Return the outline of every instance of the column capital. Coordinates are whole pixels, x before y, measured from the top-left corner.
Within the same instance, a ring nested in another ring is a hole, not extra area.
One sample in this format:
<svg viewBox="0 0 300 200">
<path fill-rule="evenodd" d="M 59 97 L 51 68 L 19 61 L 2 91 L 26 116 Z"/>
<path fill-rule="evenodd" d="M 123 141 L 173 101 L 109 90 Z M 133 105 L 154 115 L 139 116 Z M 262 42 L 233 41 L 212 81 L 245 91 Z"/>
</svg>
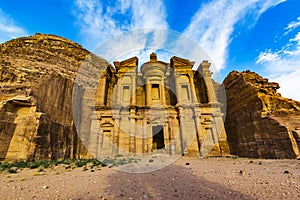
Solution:
<svg viewBox="0 0 300 200">
<path fill-rule="evenodd" d="M 191 78 L 194 78 L 194 74 L 193 71 L 189 71 L 191 72 L 188 72 L 188 76 Z"/>
</svg>

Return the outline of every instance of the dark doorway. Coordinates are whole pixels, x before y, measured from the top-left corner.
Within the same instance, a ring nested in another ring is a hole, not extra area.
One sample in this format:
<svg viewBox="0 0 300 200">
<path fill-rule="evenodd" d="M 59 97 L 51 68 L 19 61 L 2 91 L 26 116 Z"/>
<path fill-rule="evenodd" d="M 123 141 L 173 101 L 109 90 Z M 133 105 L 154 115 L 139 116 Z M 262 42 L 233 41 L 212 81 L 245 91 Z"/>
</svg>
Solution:
<svg viewBox="0 0 300 200">
<path fill-rule="evenodd" d="M 152 129 L 152 133 L 153 145 L 153 149 L 161 149 L 165 148 L 164 140 L 164 136 L 163 127 L 162 125 L 157 125 L 159 126 L 153 126 Z"/>
</svg>

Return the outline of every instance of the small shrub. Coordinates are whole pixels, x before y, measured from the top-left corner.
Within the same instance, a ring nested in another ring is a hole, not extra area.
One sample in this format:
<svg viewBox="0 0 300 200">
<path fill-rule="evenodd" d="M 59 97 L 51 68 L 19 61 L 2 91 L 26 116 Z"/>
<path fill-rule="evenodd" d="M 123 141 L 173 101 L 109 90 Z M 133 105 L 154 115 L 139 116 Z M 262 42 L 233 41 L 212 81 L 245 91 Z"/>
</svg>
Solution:
<svg viewBox="0 0 300 200">
<path fill-rule="evenodd" d="M 109 167 L 118 166 L 131 163 L 137 163 L 139 159 L 133 158 L 122 158 L 122 154 L 118 156 L 113 158 L 107 158 L 103 160 L 100 161 L 96 159 L 79 159 L 57 160 L 51 160 L 33 161 L 27 162 L 23 161 L 12 163 L 10 163 L 0 162 L 0 172 L 10 170 L 12 174 L 13 173 L 19 169 L 27 168 L 32 169 L 37 169 L 38 167 L 38 172 L 42 172 L 46 169 L 60 164 L 64 164 L 64 168 L 67 169 L 73 169 L 77 167 L 85 167 L 84 171 L 86 171 L 86 169 L 87 165 L 90 169 L 92 169 L 98 166 L 104 167 L 107 166 Z M 14 171 L 10 169 L 15 168 Z"/>
<path fill-rule="evenodd" d="M 39 163 L 39 167 L 40 166 L 46 169 L 50 167 L 51 165 L 51 161 L 43 161 Z"/>
<path fill-rule="evenodd" d="M 134 158 L 120 158 L 122 159 L 114 158 L 107 158 L 101 161 L 99 162 L 101 162 L 101 166 L 104 167 L 109 166 L 107 167 L 111 167 L 115 166 L 118 167 L 118 166 L 127 164 L 132 163 L 137 163 L 138 159 Z"/>
<path fill-rule="evenodd" d="M 62 161 L 54 160 L 52 162 L 53 165 L 58 166 L 60 164 L 61 164 Z"/>
<path fill-rule="evenodd" d="M 37 162 L 30 162 L 30 163 L 28 167 L 28 168 L 33 169 L 35 169 L 39 167 L 39 163 Z"/>
<path fill-rule="evenodd" d="M 9 163 L 1 163 L 0 167 L 0 171 L 4 171 L 11 168 L 11 164 Z"/>
<path fill-rule="evenodd" d="M 68 165 L 72 163 L 72 160 L 64 160 L 60 163 L 64 164 L 68 164 Z"/>
<path fill-rule="evenodd" d="M 7 171 L 10 173 L 17 173 L 17 170 L 13 168 L 9 168 Z"/>
<path fill-rule="evenodd" d="M 92 160 L 93 166 L 93 167 L 101 165 L 101 162 L 99 160 L 95 159 Z"/>
<path fill-rule="evenodd" d="M 17 168 L 20 169 L 27 168 L 30 162 L 21 161 L 19 162 L 13 163 L 12 165 Z"/>
</svg>

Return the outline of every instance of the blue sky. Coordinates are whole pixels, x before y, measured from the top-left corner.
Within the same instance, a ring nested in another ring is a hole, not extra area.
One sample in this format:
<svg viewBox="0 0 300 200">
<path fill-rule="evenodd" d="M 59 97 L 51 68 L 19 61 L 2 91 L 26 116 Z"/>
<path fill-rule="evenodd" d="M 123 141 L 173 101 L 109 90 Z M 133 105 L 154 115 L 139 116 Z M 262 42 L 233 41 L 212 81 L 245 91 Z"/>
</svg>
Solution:
<svg viewBox="0 0 300 200">
<path fill-rule="evenodd" d="M 0 0 L 0 43 L 17 37 L 31 35 L 37 32 L 55 34 L 73 40 L 89 50 L 94 51 L 97 45 L 113 39 L 116 35 L 125 34 L 134 30 L 147 28 L 165 30 L 173 30 L 193 41 L 202 48 L 209 55 L 209 61 L 213 63 L 215 73 L 223 78 L 232 70 L 242 71 L 248 69 L 257 72 L 272 81 L 279 82 L 281 86 L 280 92 L 284 96 L 300 100 L 300 4 L 300 0 L 188 0 L 184 1 L 174 0 L 73 0 L 46 0 L 42 1 L 34 0 Z M 119 49 L 131 47 L 142 46 L 146 49 L 149 35 L 145 34 L 142 41 L 134 38 L 114 47 Z M 163 32 L 154 32 L 155 42 L 161 44 L 167 40 Z M 163 51 L 158 57 L 166 60 L 168 54 L 164 55 Z M 194 56 L 181 53 L 193 61 Z"/>
</svg>

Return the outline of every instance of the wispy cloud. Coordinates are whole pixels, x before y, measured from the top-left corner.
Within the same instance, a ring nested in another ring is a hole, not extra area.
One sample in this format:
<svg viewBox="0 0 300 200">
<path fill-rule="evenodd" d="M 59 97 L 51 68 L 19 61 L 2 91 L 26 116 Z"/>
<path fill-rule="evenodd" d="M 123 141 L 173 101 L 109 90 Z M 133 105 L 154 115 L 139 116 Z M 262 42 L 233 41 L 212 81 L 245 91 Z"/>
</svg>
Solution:
<svg viewBox="0 0 300 200">
<path fill-rule="evenodd" d="M 275 61 L 280 59 L 279 52 L 271 52 L 271 50 L 266 51 L 268 52 L 260 52 L 260 53 L 256 62 L 256 63 L 260 63 L 260 64 L 272 61 Z"/>
<path fill-rule="evenodd" d="M 283 34 L 286 35 L 296 28 L 300 26 L 300 17 L 298 17 L 296 21 L 293 21 L 288 24 L 285 28 L 285 30 L 288 30 Z"/>
<path fill-rule="evenodd" d="M 227 0 L 213 0 L 208 3 L 203 5 L 195 15 L 192 19 L 192 21 L 184 32 L 184 34 L 196 41 L 207 52 L 215 66 L 216 69 L 219 70 L 225 67 L 227 55 L 228 55 L 228 47 L 231 41 L 234 29 L 237 22 L 247 15 L 249 18 L 246 19 L 252 19 L 253 23 L 259 18 L 261 14 L 270 8 L 275 6 L 285 1 L 286 0 L 266 0 L 268 1 L 250 0 L 237 1 Z"/>
<path fill-rule="evenodd" d="M 300 95 L 299 91 L 300 87 L 300 78 L 299 80 L 300 74 L 300 31 L 297 34 L 291 37 L 283 47 L 279 50 L 273 52 L 269 49 L 265 51 L 260 53 L 257 60 L 257 64 L 261 64 L 264 66 L 266 73 L 271 79 L 273 81 L 280 83 L 281 89 L 279 90 L 283 96 L 295 99 L 296 100 L 300 100 Z"/>
<path fill-rule="evenodd" d="M 154 28 L 161 28 L 165 29 L 169 27 L 166 21 L 166 11 L 162 0 L 148 0 L 144 1 L 124 0 L 119 0 L 112 3 L 107 1 L 105 5 L 99 0 L 76 0 L 75 2 L 73 14 L 77 19 L 77 24 L 80 28 L 82 37 L 84 38 L 84 42 L 87 47 L 91 49 L 96 45 L 119 34 L 135 29 Z M 124 45 L 132 45 L 129 43 L 123 44 Z M 123 47 L 117 46 L 119 48 Z"/>
<path fill-rule="evenodd" d="M 259 8 L 257 17 L 258 17 L 263 13 L 270 8 L 271 8 L 279 4 L 288 1 L 286 0 L 267 0 L 263 1 L 259 0 L 256 0 L 252 2 L 256 3 L 257 8 Z"/>
<path fill-rule="evenodd" d="M 26 31 L 22 28 L 16 25 L 13 19 L 10 17 L 0 9 L 0 43 L 2 43 L 8 40 L 18 37 L 27 35 Z"/>
<path fill-rule="evenodd" d="M 91 50 L 96 45 L 119 34 L 132 30 L 141 29 L 145 29 L 142 35 L 130 34 L 125 37 L 120 37 L 120 40 L 114 38 L 113 42 L 102 48 L 98 53 L 105 58 L 114 58 L 123 53 L 131 48 L 131 53 L 135 51 L 136 55 L 143 55 L 143 48 L 154 46 L 156 47 L 165 45 L 172 46 L 164 43 L 168 42 L 167 35 L 158 29 L 168 29 L 167 16 L 165 6 L 162 0 L 147 0 L 143 1 L 125 0 L 119 0 L 113 3 L 106 3 L 105 5 L 98 0 L 76 0 L 74 8 L 74 15 L 81 30 L 81 34 L 85 39 L 84 45 Z M 255 23 L 259 16 L 268 9 L 286 0 L 269 0 L 265 1 L 255 0 L 245 0 L 241 1 L 225 0 L 213 0 L 203 5 L 193 17 L 190 24 L 184 32 L 184 36 L 193 40 L 205 50 L 210 57 L 217 71 L 225 67 L 228 51 L 228 47 L 232 39 L 232 34 L 235 28 L 237 22 L 247 16 Z M 192 60 L 199 61 L 199 48 L 189 47 L 189 52 L 182 52 L 181 54 Z M 172 43 L 174 51 L 183 51 L 188 48 L 183 48 L 187 39 L 178 38 L 177 43 Z M 202 52 L 201 58 L 207 59 L 208 56 Z M 153 44 L 149 45 L 149 41 Z"/>
</svg>

